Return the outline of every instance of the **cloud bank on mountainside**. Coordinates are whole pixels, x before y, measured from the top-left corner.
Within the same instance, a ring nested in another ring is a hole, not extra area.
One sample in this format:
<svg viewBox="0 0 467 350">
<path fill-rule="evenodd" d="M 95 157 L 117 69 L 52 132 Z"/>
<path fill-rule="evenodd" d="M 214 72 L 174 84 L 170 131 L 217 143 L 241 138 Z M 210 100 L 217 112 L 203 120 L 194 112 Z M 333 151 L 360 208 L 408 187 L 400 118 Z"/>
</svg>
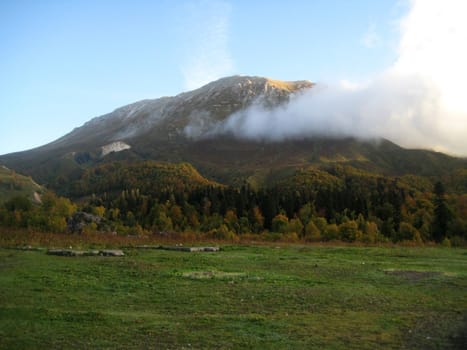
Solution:
<svg viewBox="0 0 467 350">
<path fill-rule="evenodd" d="M 318 136 L 352 136 L 365 139 L 386 138 L 406 147 L 429 148 L 457 155 L 467 155 L 467 98 L 463 86 L 467 80 L 467 70 L 465 66 L 467 59 L 467 22 L 462 17 L 467 11 L 467 3 L 462 0 L 448 0 L 443 2 L 427 0 L 413 0 L 408 15 L 400 21 L 401 36 L 398 58 L 394 64 L 369 81 L 362 83 L 318 84 L 313 88 L 292 97 L 287 105 L 269 110 L 256 103 L 245 110 L 235 113 L 222 122 L 213 125 L 204 135 L 229 133 L 241 138 L 281 141 L 285 139 Z"/>
</svg>

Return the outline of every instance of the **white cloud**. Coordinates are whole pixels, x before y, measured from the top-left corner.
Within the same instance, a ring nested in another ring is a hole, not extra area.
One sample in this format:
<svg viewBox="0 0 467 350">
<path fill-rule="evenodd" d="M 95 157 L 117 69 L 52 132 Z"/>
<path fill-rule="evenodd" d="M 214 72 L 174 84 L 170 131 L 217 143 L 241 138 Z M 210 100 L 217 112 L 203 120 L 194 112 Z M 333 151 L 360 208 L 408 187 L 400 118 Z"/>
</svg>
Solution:
<svg viewBox="0 0 467 350">
<path fill-rule="evenodd" d="M 465 83 L 467 79 L 467 71 L 466 67 L 467 57 L 467 22 L 464 17 L 467 12 L 467 0 L 411 0 L 412 9 L 406 18 L 402 20 L 401 25 L 402 37 L 399 49 L 399 57 L 394 67 L 399 73 L 414 73 L 422 75 L 433 80 L 441 89 L 443 102 L 448 109 L 467 112 L 467 98 L 465 98 Z"/>
<path fill-rule="evenodd" d="M 233 114 L 221 125 L 213 126 L 215 132 L 228 132 L 240 137 L 276 140 L 308 137 L 316 135 L 351 136 L 366 138 L 386 138 L 403 146 L 429 148 L 460 155 L 467 155 L 467 98 L 465 86 L 467 79 L 467 21 L 463 18 L 467 12 L 467 0 L 412 0 L 408 15 L 401 20 L 401 37 L 398 60 L 393 65 L 371 80 L 363 83 L 352 83 L 344 81 L 339 85 L 318 85 L 303 95 L 294 97 L 287 106 L 268 110 L 256 105 L 245 111 Z"/>
<path fill-rule="evenodd" d="M 313 88 L 303 94 L 294 96 L 287 106 L 269 110 L 257 105 L 232 115 L 224 124 L 218 125 L 216 131 L 233 133 L 235 136 L 256 139 L 265 139 L 280 141 L 285 139 L 309 137 L 318 135 L 337 136 L 354 136 L 364 138 L 374 138 L 385 137 L 403 145 L 414 147 L 424 143 L 427 137 L 434 137 L 437 130 L 436 120 L 439 109 L 437 92 L 429 82 L 417 77 L 405 76 L 396 76 L 392 73 L 387 73 L 365 85 L 339 85 Z"/>
<path fill-rule="evenodd" d="M 233 70 L 233 61 L 229 52 L 228 43 L 229 25 L 231 8 L 230 4 L 223 1 L 210 0 L 206 1 L 198 1 L 190 2 L 186 12 L 188 16 L 185 20 L 185 32 L 187 40 L 187 46 L 185 54 L 185 62 L 182 68 L 186 89 L 191 90 L 224 76 L 232 74 Z"/>
</svg>

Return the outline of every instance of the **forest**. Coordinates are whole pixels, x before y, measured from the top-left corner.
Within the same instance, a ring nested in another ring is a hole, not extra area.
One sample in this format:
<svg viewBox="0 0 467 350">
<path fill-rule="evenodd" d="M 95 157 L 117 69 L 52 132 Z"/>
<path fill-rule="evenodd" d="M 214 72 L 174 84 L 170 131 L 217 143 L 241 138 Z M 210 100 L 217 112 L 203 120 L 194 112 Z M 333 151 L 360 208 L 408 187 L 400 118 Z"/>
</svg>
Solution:
<svg viewBox="0 0 467 350">
<path fill-rule="evenodd" d="M 297 170 L 293 174 L 268 185 L 255 188 L 246 181 L 240 186 L 227 186 L 205 179 L 189 164 L 166 164 L 147 161 L 133 164 L 111 163 L 88 169 L 77 181 L 62 180 L 55 193 L 48 189 L 38 204 L 23 196 L 16 196 L 4 202 L 0 207 L 0 223 L 3 227 L 75 234 L 102 232 L 112 232 L 122 235 L 169 235 L 173 233 L 188 232 L 212 239 L 235 240 L 243 236 L 257 239 L 312 242 L 335 241 L 368 243 L 407 242 L 418 244 L 433 242 L 449 245 L 464 245 L 467 238 L 467 195 L 461 186 L 464 173 L 450 179 L 430 179 L 409 175 L 400 177 L 374 174 L 347 166 L 337 166 L 321 169 L 311 167 Z"/>
</svg>

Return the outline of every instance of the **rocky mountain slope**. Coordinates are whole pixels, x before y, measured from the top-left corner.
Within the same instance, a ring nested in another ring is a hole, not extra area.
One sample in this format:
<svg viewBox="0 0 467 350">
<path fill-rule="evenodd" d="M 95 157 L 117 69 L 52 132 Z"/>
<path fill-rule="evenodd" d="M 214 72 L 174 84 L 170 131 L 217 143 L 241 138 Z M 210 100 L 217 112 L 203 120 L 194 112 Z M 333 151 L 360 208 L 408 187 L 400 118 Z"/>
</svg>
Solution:
<svg viewBox="0 0 467 350">
<path fill-rule="evenodd" d="M 63 184 L 79 180 L 87 169 L 110 162 L 123 161 L 127 163 L 145 160 L 173 163 L 188 162 L 204 176 L 224 184 L 240 184 L 246 181 L 254 185 L 262 185 L 289 175 L 299 168 L 314 165 L 322 167 L 344 164 L 374 172 L 393 175 L 410 174 L 438 176 L 466 167 L 467 161 L 428 151 L 404 149 L 386 140 L 365 142 L 350 138 L 331 138 L 317 137 L 300 140 L 290 140 L 274 142 L 238 139 L 226 134 L 210 135 L 209 130 L 217 123 L 221 122 L 234 113 L 256 104 L 268 109 L 286 103 L 293 94 L 299 94 L 305 89 L 312 88 L 313 84 L 307 81 L 284 82 L 258 77 L 234 76 L 218 80 L 196 90 L 169 97 L 140 101 L 117 109 L 110 113 L 93 119 L 54 142 L 32 150 L 0 156 L 0 163 L 27 175 L 58 190 Z"/>
<path fill-rule="evenodd" d="M 144 100 L 119 108 L 108 114 L 95 118 L 56 141 L 42 148 L 42 150 L 52 150 L 61 149 L 77 153 L 85 151 L 93 152 L 97 155 L 105 156 L 111 150 L 118 151 L 131 148 L 133 143 L 139 144 L 143 139 L 150 143 L 166 141 L 186 136 L 186 126 L 207 124 L 211 121 L 223 120 L 232 113 L 258 102 L 265 106 L 273 106 L 286 102 L 291 94 L 305 88 L 309 88 L 313 85 L 308 81 L 288 82 L 283 82 L 262 78 L 233 76 L 213 82 L 196 90 L 180 94 L 173 97 L 166 97 L 150 100 Z"/>
</svg>

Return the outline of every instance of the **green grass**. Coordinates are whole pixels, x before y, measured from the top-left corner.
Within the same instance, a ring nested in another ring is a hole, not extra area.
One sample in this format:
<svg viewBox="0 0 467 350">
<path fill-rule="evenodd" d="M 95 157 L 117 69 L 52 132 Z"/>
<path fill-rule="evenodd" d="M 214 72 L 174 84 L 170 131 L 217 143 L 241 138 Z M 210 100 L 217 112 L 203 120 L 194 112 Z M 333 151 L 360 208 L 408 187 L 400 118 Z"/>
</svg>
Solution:
<svg viewBox="0 0 467 350">
<path fill-rule="evenodd" d="M 229 246 L 219 253 L 192 253 L 156 250 L 126 250 L 126 257 L 68 257 L 48 256 L 44 252 L 0 249 L 0 349 L 66 348 L 239 349 L 461 349 L 465 345 L 467 334 L 467 251 L 463 249 L 431 248 L 385 248 L 286 246 Z"/>
</svg>

